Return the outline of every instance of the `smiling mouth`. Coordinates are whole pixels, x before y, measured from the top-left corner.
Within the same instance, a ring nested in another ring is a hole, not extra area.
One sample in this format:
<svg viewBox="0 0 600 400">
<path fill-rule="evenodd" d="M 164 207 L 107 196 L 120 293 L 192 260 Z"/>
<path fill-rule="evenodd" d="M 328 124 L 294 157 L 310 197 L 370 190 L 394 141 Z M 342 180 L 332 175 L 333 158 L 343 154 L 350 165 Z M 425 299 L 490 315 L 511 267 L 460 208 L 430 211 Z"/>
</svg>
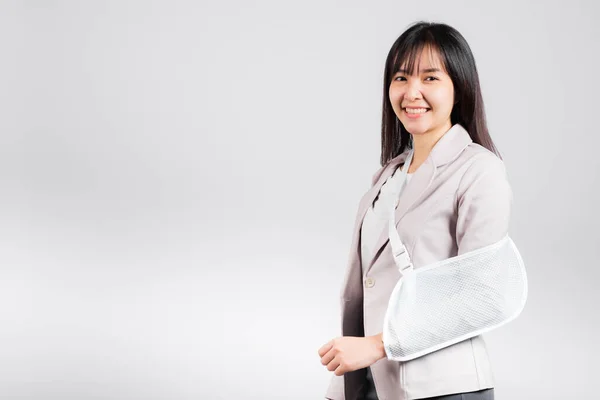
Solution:
<svg viewBox="0 0 600 400">
<path fill-rule="evenodd" d="M 431 109 L 427 108 L 403 108 L 404 111 L 408 114 L 423 114 Z"/>
</svg>

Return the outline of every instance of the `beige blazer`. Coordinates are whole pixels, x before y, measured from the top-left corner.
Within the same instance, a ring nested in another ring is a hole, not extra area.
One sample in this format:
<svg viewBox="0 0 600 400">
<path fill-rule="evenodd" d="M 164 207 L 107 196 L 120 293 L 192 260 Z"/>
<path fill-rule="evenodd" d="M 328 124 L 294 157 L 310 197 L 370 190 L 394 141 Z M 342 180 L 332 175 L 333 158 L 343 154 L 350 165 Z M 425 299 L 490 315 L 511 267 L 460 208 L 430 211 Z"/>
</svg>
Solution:
<svg viewBox="0 0 600 400">
<path fill-rule="evenodd" d="M 409 253 L 416 268 L 489 245 L 503 238 L 508 232 L 512 200 L 512 192 L 508 182 L 503 162 L 496 155 L 472 141 L 467 131 L 457 123 L 437 142 L 426 160 L 417 170 L 401 194 L 395 216 L 398 232 Z M 491 388 L 494 384 L 490 363 L 483 338 L 478 336 L 407 362 L 391 361 L 385 358 L 373 364 L 371 368 L 374 383 L 380 400 L 409 400 Z M 386 228 L 381 234 L 372 259 L 368 265 L 361 266 L 360 247 L 360 228 L 368 207 L 372 204 L 385 180 L 403 163 L 408 154 L 408 150 L 393 159 L 375 173 L 370 190 L 364 195 L 359 204 L 347 270 L 341 293 L 342 336 L 369 336 L 382 332 L 383 321 L 389 297 L 400 276 L 392 256 Z M 326 393 L 326 398 L 334 400 L 356 400 L 367 369 L 347 373 L 340 377 L 334 375 Z"/>
</svg>

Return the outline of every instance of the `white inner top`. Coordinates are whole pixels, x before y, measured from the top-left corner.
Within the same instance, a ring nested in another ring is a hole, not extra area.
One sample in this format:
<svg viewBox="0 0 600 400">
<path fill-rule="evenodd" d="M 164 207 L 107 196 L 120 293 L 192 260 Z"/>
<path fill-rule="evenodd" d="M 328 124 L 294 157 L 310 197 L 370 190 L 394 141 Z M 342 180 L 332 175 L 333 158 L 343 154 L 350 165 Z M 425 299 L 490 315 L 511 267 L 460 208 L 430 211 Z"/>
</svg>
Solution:
<svg viewBox="0 0 600 400">
<path fill-rule="evenodd" d="M 369 207 L 364 218 L 361 229 L 361 257 L 363 274 L 376 250 L 374 247 L 383 230 L 387 228 L 388 224 L 389 212 L 391 202 L 396 202 L 398 199 L 391 196 L 391 188 L 397 186 L 396 182 L 401 175 L 401 168 L 397 168 L 393 175 L 388 178 L 381 188 L 378 197 L 375 199 L 374 204 Z M 410 182 L 412 175 L 407 173 L 406 184 Z"/>
</svg>

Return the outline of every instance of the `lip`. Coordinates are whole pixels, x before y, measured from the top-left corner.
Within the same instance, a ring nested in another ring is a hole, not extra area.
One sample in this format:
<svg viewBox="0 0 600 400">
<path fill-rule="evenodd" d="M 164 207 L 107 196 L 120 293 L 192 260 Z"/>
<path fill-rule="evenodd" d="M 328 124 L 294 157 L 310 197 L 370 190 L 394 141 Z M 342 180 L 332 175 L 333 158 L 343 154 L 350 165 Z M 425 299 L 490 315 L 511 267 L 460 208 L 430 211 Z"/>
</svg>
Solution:
<svg viewBox="0 0 600 400">
<path fill-rule="evenodd" d="M 428 113 L 430 110 L 430 108 L 429 107 L 402 107 L 402 111 L 407 117 L 408 118 L 413 119 L 417 119 Z M 410 109 L 425 108 L 427 111 L 423 113 L 413 114 L 406 112 L 406 108 Z"/>
</svg>

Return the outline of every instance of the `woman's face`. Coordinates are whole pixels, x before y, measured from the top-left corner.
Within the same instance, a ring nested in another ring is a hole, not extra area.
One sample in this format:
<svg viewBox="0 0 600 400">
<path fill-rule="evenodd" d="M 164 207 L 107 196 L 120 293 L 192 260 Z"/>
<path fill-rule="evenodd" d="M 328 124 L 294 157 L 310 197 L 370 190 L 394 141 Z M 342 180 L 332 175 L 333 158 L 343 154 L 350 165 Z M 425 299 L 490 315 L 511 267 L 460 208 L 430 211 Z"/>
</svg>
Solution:
<svg viewBox="0 0 600 400">
<path fill-rule="evenodd" d="M 437 52 L 425 48 L 417 58 L 415 63 L 415 67 L 412 75 L 408 75 L 403 66 L 392 78 L 389 88 L 389 98 L 395 113 L 407 131 L 413 135 L 437 134 L 441 135 L 451 128 L 450 114 L 454 105 L 454 89 L 452 81 L 444 69 Z"/>
</svg>

